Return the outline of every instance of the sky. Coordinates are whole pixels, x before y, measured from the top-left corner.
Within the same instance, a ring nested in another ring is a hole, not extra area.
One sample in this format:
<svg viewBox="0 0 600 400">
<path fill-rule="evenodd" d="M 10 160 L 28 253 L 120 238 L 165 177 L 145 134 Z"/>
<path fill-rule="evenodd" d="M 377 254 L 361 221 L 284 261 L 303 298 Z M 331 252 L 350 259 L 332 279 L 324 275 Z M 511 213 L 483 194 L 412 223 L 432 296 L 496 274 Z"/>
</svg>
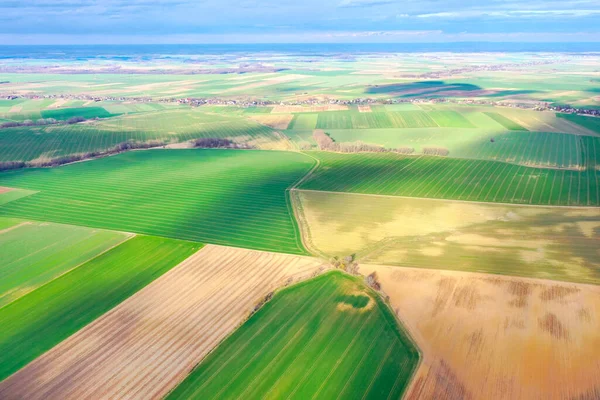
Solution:
<svg viewBox="0 0 600 400">
<path fill-rule="evenodd" d="M 600 42 L 600 0 L 577 0 L 551 1 L 529 0 L 487 0 L 471 1 L 443 0 L 93 0 L 0 0 L 0 44 L 143 44 L 180 43 L 249 43 L 356 42 L 457 42 L 472 41 L 511 42 Z"/>
</svg>

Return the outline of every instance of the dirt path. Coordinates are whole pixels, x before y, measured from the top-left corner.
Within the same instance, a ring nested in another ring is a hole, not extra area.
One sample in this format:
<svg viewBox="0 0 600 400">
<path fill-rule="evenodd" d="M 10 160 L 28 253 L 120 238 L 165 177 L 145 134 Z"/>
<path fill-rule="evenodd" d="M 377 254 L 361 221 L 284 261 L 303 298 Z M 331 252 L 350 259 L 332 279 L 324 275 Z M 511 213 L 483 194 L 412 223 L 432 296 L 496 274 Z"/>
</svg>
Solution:
<svg viewBox="0 0 600 400">
<path fill-rule="evenodd" d="M 42 399 L 49 398 L 72 399 L 122 398 L 135 399 L 160 399 L 171 390 L 219 343 L 238 326 L 265 295 L 288 281 L 306 278 L 316 272 L 322 264 L 317 259 L 209 245 L 115 308 L 5 380 L 0 385 L 0 399 Z"/>
</svg>

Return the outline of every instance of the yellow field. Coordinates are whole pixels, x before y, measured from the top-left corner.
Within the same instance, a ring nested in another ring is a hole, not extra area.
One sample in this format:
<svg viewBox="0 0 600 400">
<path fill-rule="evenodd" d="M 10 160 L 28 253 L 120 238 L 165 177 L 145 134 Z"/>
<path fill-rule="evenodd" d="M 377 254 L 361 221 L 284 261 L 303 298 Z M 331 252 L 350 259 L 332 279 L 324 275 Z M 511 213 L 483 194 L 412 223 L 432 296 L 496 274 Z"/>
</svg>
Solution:
<svg viewBox="0 0 600 400">
<path fill-rule="evenodd" d="M 364 195 L 307 191 L 292 191 L 305 242 L 310 250 L 323 256 L 341 256 L 356 253 L 362 261 L 371 263 L 492 273 L 588 283 L 600 283 L 600 208 L 569 208 L 521 206 Z"/>
<path fill-rule="evenodd" d="M 596 399 L 600 397 L 600 287 L 596 286 L 448 271 L 439 271 L 372 265 L 361 265 L 361 273 L 366 275 L 376 270 L 384 292 L 389 295 L 391 305 L 416 341 L 423 354 L 423 360 L 406 395 L 407 399 L 523 399 L 531 400 Z"/>
<path fill-rule="evenodd" d="M 265 295 L 286 283 L 309 277 L 321 267 L 321 261 L 310 258 L 208 245 L 204 248 L 112 310 L 0 383 L 0 399 L 62 399 L 103 398 L 156 399 L 161 398 L 177 385 L 212 349 L 242 322 Z"/>
</svg>

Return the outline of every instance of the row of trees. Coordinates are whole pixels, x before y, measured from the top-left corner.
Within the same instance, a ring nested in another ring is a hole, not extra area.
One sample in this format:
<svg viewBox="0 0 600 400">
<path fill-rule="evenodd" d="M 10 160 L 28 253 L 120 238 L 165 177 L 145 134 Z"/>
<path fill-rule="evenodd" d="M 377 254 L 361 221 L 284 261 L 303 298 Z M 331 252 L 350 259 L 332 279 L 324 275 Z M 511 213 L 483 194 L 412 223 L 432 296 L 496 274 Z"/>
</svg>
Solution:
<svg viewBox="0 0 600 400">
<path fill-rule="evenodd" d="M 341 258 L 337 256 L 333 257 L 330 262 L 335 268 L 341 269 L 351 274 L 355 275 L 359 275 L 359 265 L 356 259 L 356 254 L 352 254 Z M 370 274 L 364 278 L 366 284 L 372 288 L 379 291 L 381 287 L 377 273 L 375 271 Z"/>
<path fill-rule="evenodd" d="M 144 149 L 163 146 L 167 143 L 159 141 L 138 142 L 132 141 L 126 141 L 118 144 L 104 151 L 96 151 L 62 156 L 50 159 L 42 159 L 24 162 L 22 161 L 16 161 L 0 162 L 0 171 L 17 169 L 29 167 L 33 168 L 46 167 L 53 167 L 84 160 L 89 159 L 116 154 L 129 150 L 138 149 Z"/>
<path fill-rule="evenodd" d="M 439 147 L 424 147 L 423 150 L 423 154 L 427 155 L 442 156 L 448 156 L 449 154 L 449 150 L 445 148 Z"/>
<path fill-rule="evenodd" d="M 17 121 L 10 121 L 0 124 L 0 128 L 24 127 L 33 126 L 41 126 L 61 124 L 66 124 L 70 125 L 86 121 L 87 119 L 79 116 L 75 116 L 63 121 L 59 121 L 53 118 L 39 119 L 35 121 L 31 120 Z M 96 120 L 99 118 L 93 118 Z"/>
<path fill-rule="evenodd" d="M 321 129 L 313 130 L 313 137 L 317 143 L 319 150 L 346 153 L 351 153 L 368 152 L 377 153 L 392 152 L 402 154 L 410 154 L 414 153 L 414 148 L 410 147 L 391 148 L 387 148 L 377 145 L 368 144 L 361 141 L 351 142 L 335 142 L 331 136 Z"/>
<path fill-rule="evenodd" d="M 193 146 L 197 148 L 228 148 L 245 149 L 249 149 L 253 147 L 243 144 L 236 143 L 229 139 L 223 138 L 200 138 L 192 141 Z"/>
</svg>

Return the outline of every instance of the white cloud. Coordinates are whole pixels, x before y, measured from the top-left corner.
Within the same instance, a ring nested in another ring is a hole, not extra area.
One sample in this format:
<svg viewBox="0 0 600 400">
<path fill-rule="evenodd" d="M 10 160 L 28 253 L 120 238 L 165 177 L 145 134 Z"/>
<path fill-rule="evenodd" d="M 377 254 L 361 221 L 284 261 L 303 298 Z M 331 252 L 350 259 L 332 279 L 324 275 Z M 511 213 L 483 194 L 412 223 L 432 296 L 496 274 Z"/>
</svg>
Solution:
<svg viewBox="0 0 600 400">
<path fill-rule="evenodd" d="M 368 7 L 382 5 L 393 4 L 395 0 L 342 0 L 338 5 L 338 7 Z"/>
<path fill-rule="evenodd" d="M 562 9 L 560 10 L 505 10 L 501 11 L 487 10 L 471 10 L 459 11 L 443 12 L 420 14 L 415 16 L 419 18 L 430 18 L 451 19 L 466 18 L 483 17 L 487 16 L 492 17 L 522 18 L 541 17 L 550 17 L 554 16 L 567 17 L 582 17 L 600 15 L 600 9 L 596 10 L 591 9 L 583 10 L 572 9 L 570 10 Z"/>
<path fill-rule="evenodd" d="M 208 44 L 283 43 L 436 43 L 461 42 L 525 42 L 530 43 L 559 42 L 563 43 L 576 42 L 600 42 L 600 32 L 592 33 L 583 32 L 563 33 L 542 32 L 532 33 L 523 32 L 503 33 L 471 33 L 465 32 L 452 34 L 437 30 L 416 30 L 412 31 L 394 31 L 316 32 L 280 34 L 275 36 L 271 34 L 188 34 L 156 35 L 94 35 L 36 34 L 0 34 L 0 42 L 4 44 L 22 45 L 27 44 L 53 44 L 57 45 L 74 44 Z"/>
</svg>

